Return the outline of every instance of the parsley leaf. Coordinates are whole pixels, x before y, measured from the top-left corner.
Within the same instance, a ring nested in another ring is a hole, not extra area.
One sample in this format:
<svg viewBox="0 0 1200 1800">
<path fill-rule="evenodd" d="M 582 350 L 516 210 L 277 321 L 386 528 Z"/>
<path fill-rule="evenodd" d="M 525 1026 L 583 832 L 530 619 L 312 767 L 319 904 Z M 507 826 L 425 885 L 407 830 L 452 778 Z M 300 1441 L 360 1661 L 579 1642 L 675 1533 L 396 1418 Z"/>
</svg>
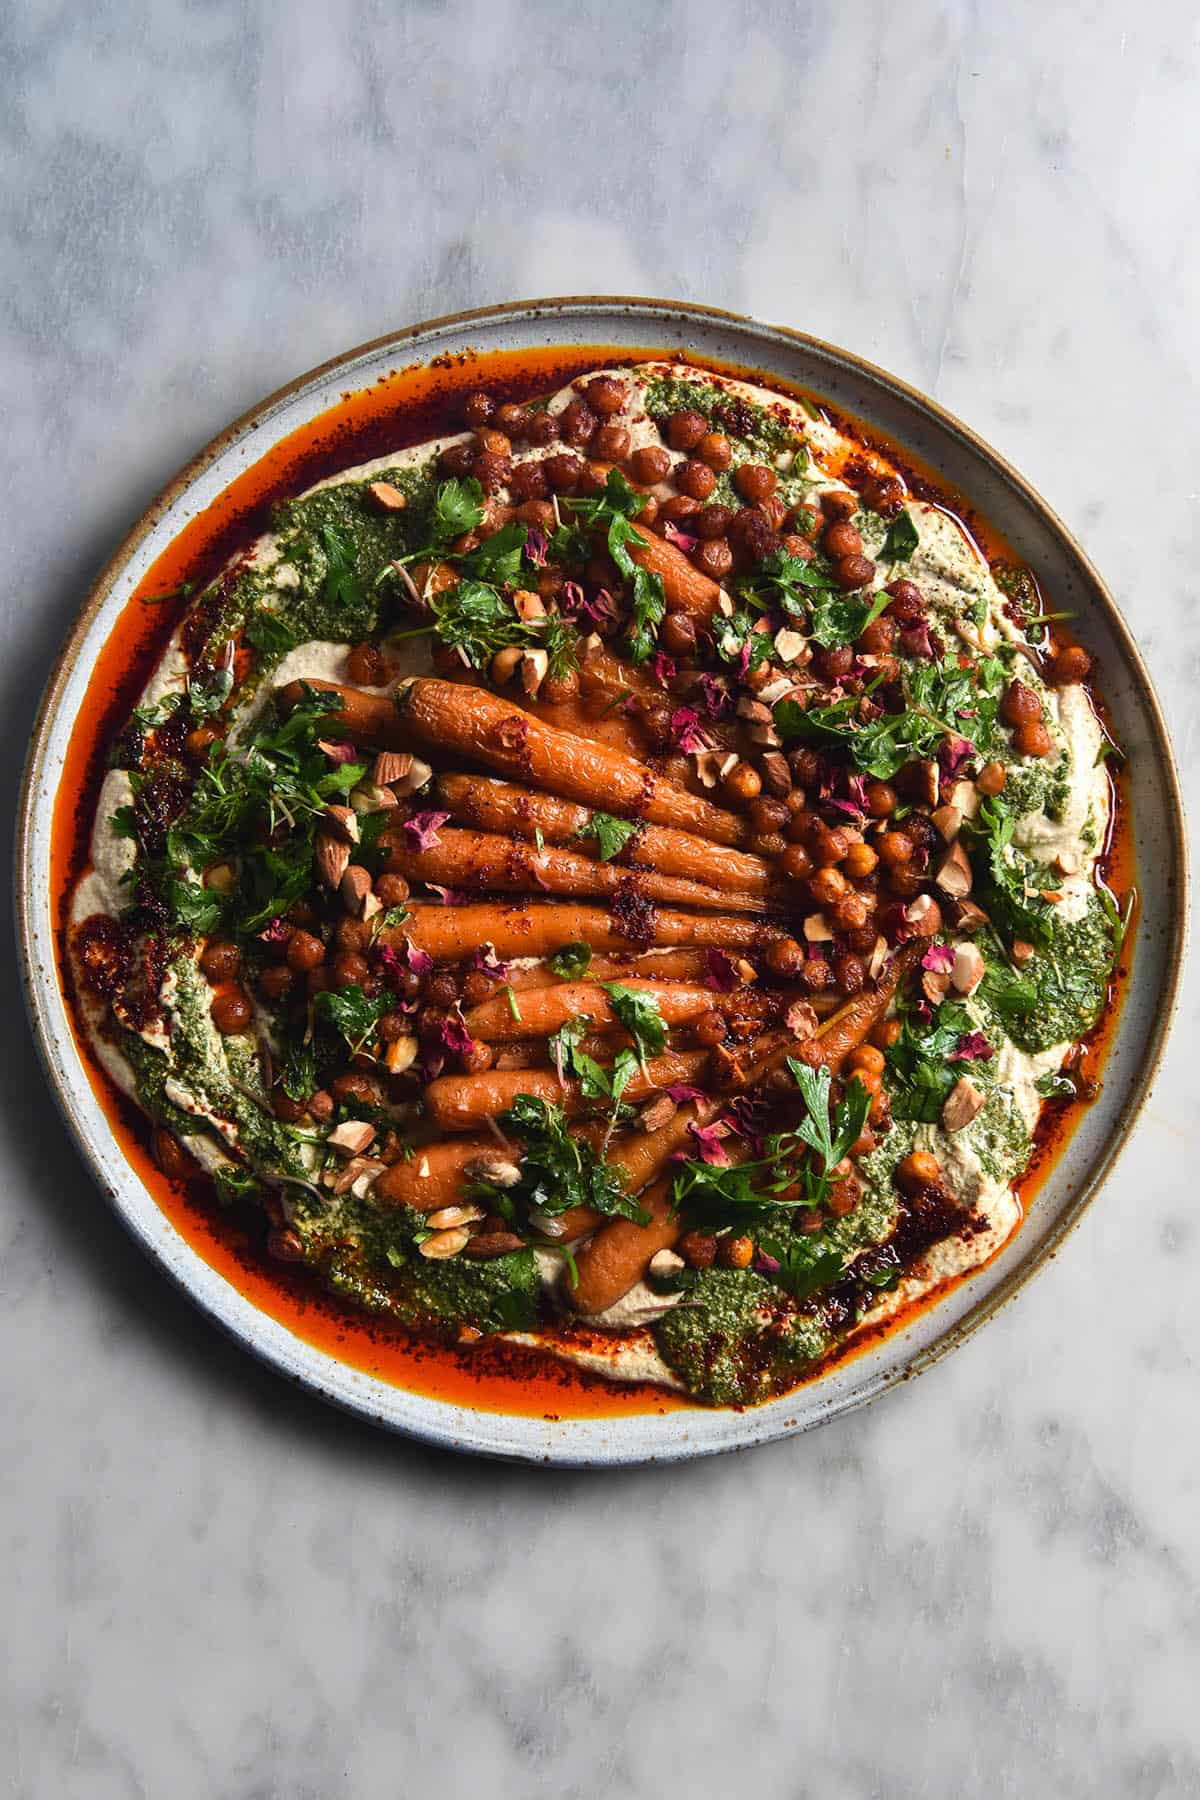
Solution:
<svg viewBox="0 0 1200 1800">
<path fill-rule="evenodd" d="M 601 862 L 607 862 L 613 859 L 638 832 L 640 827 L 637 823 L 620 819 L 603 812 L 595 812 L 587 824 L 582 829 L 578 836 L 595 839 L 599 847 Z"/>
<path fill-rule="evenodd" d="M 979 901 L 1009 948 L 1016 938 L 1044 949 L 1051 947 L 1054 905 L 1043 898 L 1042 890 L 1054 887 L 1050 873 L 1011 846 L 1017 818 L 1000 796 L 984 799 L 975 818 L 967 822 L 965 833 L 974 870 Z"/>
<path fill-rule="evenodd" d="M 305 1044 L 301 1043 L 290 1046 L 284 1059 L 280 1075 L 280 1083 L 286 1095 L 295 1102 L 306 1102 L 317 1086 L 315 1049 L 311 1043 Z"/>
<path fill-rule="evenodd" d="M 353 538 L 333 524 L 323 524 L 319 529 L 319 538 L 326 557 L 325 598 L 333 604 L 348 607 L 360 607 L 365 599 L 365 587 L 357 573 L 356 562 L 356 546 Z"/>
<path fill-rule="evenodd" d="M 892 563 L 909 560 L 919 544 L 919 536 L 916 526 L 907 510 L 903 510 L 890 523 L 876 561 Z"/>
<path fill-rule="evenodd" d="M 484 1193 L 490 1205 L 505 1217 L 528 1226 L 530 1209 L 552 1218 L 577 1206 L 587 1206 L 607 1217 L 621 1217 L 645 1225 L 651 1216 L 626 1192 L 621 1175 L 599 1157 L 586 1140 L 570 1134 L 563 1109 L 532 1095 L 518 1095 L 499 1121 L 503 1128 L 521 1140 L 525 1150 L 520 1162 L 520 1180 L 513 1188 L 499 1189 L 488 1183 L 476 1184 L 471 1191 Z"/>
<path fill-rule="evenodd" d="M 475 479 L 450 479 L 438 484 L 434 497 L 431 520 L 432 547 L 437 548 L 445 546 L 458 537 L 472 530 L 482 522 L 484 515 L 482 486 Z"/>
<path fill-rule="evenodd" d="M 843 1159 L 862 1132 L 870 1109 L 871 1097 L 864 1085 L 855 1077 L 845 1088 L 844 1097 L 832 1111 L 830 1107 L 831 1077 L 828 1068 L 815 1069 L 793 1058 L 788 1058 L 788 1065 L 804 1099 L 807 1116 L 795 1127 L 795 1135 L 812 1148 L 820 1160 L 819 1175 L 827 1179 L 835 1165 Z"/>
<path fill-rule="evenodd" d="M 564 946 L 550 958 L 550 965 L 554 972 L 565 980 L 575 980 L 580 978 L 588 971 L 592 958 L 591 946 L 582 941 L 575 941 Z"/>
<path fill-rule="evenodd" d="M 343 1037 L 353 1053 L 361 1051 L 382 1014 L 389 1009 L 390 1001 L 387 996 L 369 997 L 356 984 L 340 990 L 326 990 L 317 994 L 313 1002 L 314 1017 L 335 1030 Z"/>
<path fill-rule="evenodd" d="M 608 996 L 614 1013 L 621 1024 L 635 1040 L 638 1061 L 644 1065 L 647 1055 L 656 1055 L 664 1048 L 666 1028 L 655 996 L 615 983 L 600 983 L 601 987 Z"/>
</svg>

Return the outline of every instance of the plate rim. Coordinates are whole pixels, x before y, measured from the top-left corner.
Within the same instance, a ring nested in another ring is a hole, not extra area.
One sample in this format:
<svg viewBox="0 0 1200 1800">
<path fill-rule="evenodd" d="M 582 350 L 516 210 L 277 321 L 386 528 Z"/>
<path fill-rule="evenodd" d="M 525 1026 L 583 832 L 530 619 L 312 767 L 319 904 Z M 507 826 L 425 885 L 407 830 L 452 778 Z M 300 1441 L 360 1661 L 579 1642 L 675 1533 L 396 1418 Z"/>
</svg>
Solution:
<svg viewBox="0 0 1200 1800">
<path fill-rule="evenodd" d="M 212 464 L 293 398 L 364 359 L 475 325 L 592 316 L 601 329 L 605 316 L 642 317 L 656 329 L 674 321 L 730 328 L 768 351 L 772 338 L 782 340 L 883 388 L 970 448 L 1006 482 L 1067 550 L 1104 609 L 1105 623 L 1117 638 L 1150 723 L 1170 833 L 1170 860 L 1163 876 L 1174 941 L 1186 944 L 1190 899 L 1186 814 L 1171 734 L 1145 660 L 1113 594 L 1083 546 L 1032 483 L 979 433 L 923 391 L 868 359 L 800 329 L 689 301 L 622 295 L 569 295 L 510 301 L 438 316 L 372 338 L 321 362 L 258 400 L 201 447 L 159 490 L 102 564 L 51 666 L 32 725 L 15 820 L 14 915 L 23 993 L 40 1058 L 60 1111 L 94 1181 L 134 1240 L 201 1312 L 259 1360 L 342 1408 L 416 1441 L 469 1454 L 561 1467 L 602 1468 L 656 1464 L 739 1450 L 804 1432 L 858 1407 L 930 1368 L 974 1334 L 1047 1266 L 1092 1203 L 1134 1131 L 1159 1075 L 1180 998 L 1184 957 L 1171 959 L 1141 1069 L 1085 1180 L 1037 1245 L 929 1345 L 863 1384 L 861 1390 L 799 1420 L 776 1416 L 775 1408 L 709 1409 L 661 1415 L 672 1421 L 718 1417 L 741 1424 L 728 1442 L 695 1442 L 686 1426 L 666 1431 L 659 1446 L 581 1443 L 576 1454 L 570 1438 L 591 1436 L 580 1427 L 621 1427 L 625 1418 L 558 1421 L 565 1438 L 549 1447 L 504 1440 L 504 1428 L 539 1427 L 544 1420 L 408 1393 L 444 1415 L 444 1424 L 395 1419 L 370 1403 L 370 1390 L 394 1387 L 315 1348 L 264 1313 L 215 1271 L 179 1236 L 189 1253 L 234 1299 L 223 1309 L 164 1254 L 112 1188 L 74 1110 L 70 1079 L 53 1056 L 47 996 L 68 1015 L 53 956 L 42 968 L 34 930 L 32 880 L 47 744 L 63 687 L 73 672 L 85 637 L 125 567 L 168 510 Z M 291 1358 L 247 1330 L 234 1315 L 243 1308 L 264 1325 L 276 1326 L 299 1351 Z M 314 1361 L 360 1378 L 365 1393 L 342 1392 Z M 477 1436 L 462 1427 L 491 1420 L 492 1438 Z M 648 1427 L 657 1415 L 646 1412 L 628 1418 Z M 46 805 L 51 810 L 57 784 L 51 783 Z"/>
</svg>

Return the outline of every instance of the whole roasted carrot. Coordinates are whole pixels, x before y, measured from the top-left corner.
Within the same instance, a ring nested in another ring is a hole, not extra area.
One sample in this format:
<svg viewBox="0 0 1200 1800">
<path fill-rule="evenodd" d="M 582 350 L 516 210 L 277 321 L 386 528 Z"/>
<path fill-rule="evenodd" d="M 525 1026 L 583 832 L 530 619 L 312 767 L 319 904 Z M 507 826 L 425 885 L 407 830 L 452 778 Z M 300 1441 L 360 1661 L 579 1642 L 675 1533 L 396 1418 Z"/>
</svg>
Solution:
<svg viewBox="0 0 1200 1800">
<path fill-rule="evenodd" d="M 437 1142 L 416 1149 L 410 1159 L 397 1162 L 383 1171 L 372 1184 L 372 1196 L 392 1205 L 406 1204 L 426 1212 L 460 1201 L 468 1178 L 466 1171 L 475 1160 L 495 1160 L 500 1153 L 495 1138 L 469 1138 Z"/>
<path fill-rule="evenodd" d="M 599 984 L 588 982 L 563 982 L 515 995 L 511 1005 L 507 996 L 496 996 L 469 1010 L 464 1018 L 470 1036 L 492 1043 L 551 1035 L 571 1020 L 586 1018 L 590 1029 L 620 1028 L 620 1021 L 610 997 Z M 706 987 L 635 979 L 621 985 L 652 999 L 665 1026 L 681 1026 L 731 1001 L 733 995 L 717 993 Z"/>
<path fill-rule="evenodd" d="M 648 944 L 670 947 L 708 947 L 742 953 L 764 947 L 780 935 L 778 928 L 756 918 L 694 913 L 657 907 L 639 908 L 633 917 L 593 905 L 550 902 L 507 906 L 499 902 L 446 906 L 414 901 L 406 925 L 381 932 L 381 941 L 399 950 L 406 935 L 438 962 L 469 959 L 480 946 L 490 941 L 500 959 L 550 956 L 577 942 L 587 944 L 592 950 L 613 953 Z"/>
<path fill-rule="evenodd" d="M 423 1098 L 433 1123 L 442 1131 L 469 1131 L 504 1112 L 520 1094 L 528 1094 L 554 1104 L 562 1104 L 568 1113 L 578 1114 L 593 1103 L 584 1101 L 577 1082 L 568 1082 L 564 1088 L 553 1069 L 538 1070 L 490 1071 L 482 1074 L 441 1076 L 428 1084 Z M 694 1085 L 707 1064 L 707 1051 L 671 1052 L 651 1059 L 644 1070 L 638 1068 L 625 1090 L 624 1099 L 634 1103 L 675 1084 Z"/>
<path fill-rule="evenodd" d="M 534 840 L 538 832 L 545 843 L 561 845 L 570 843 L 579 853 L 598 858 L 602 847 L 591 831 L 597 810 L 545 793 L 486 777 L 450 773 L 440 778 L 439 789 L 443 804 L 458 820 L 480 829 Z M 666 827 L 642 824 L 628 841 L 621 860 L 654 870 L 661 875 L 696 881 L 724 890 L 765 895 L 778 885 L 770 866 L 763 858 Z"/>
<path fill-rule="evenodd" d="M 407 738 L 406 747 L 462 756 L 516 780 L 615 814 L 691 832 L 720 844 L 743 845 L 750 836 L 747 822 L 655 774 L 636 758 L 549 727 L 517 707 L 493 694 L 426 677 L 402 685 L 395 694 L 401 734 Z"/>
<path fill-rule="evenodd" d="M 637 529 L 645 543 L 629 542 L 629 554 L 640 567 L 661 577 L 668 610 L 685 612 L 702 621 L 710 620 L 720 603 L 721 590 L 718 584 L 697 570 L 683 553 L 652 530 L 640 525 Z"/>
<path fill-rule="evenodd" d="M 895 957 L 890 968 L 874 989 L 857 994 L 820 1025 L 815 1034 L 800 1045 L 785 1046 L 772 1062 L 772 1067 L 780 1067 L 789 1054 L 815 1068 L 824 1067 L 835 1073 L 850 1053 L 863 1044 L 872 1029 L 885 1015 L 900 981 L 916 964 L 927 944 L 923 939 L 903 947 Z"/>
<path fill-rule="evenodd" d="M 736 893 L 651 870 L 629 871 L 615 864 L 599 863 L 575 851 L 559 847 L 539 848 L 501 835 L 463 829 L 441 828 L 437 842 L 422 850 L 409 848 L 404 839 L 404 827 L 387 828 L 379 841 L 386 846 L 386 867 L 410 880 L 479 892 L 550 893 L 579 898 L 628 894 L 641 900 L 759 913 L 769 904 L 762 895 Z"/>
<path fill-rule="evenodd" d="M 276 703 L 284 714 L 289 714 L 304 697 L 306 689 L 316 689 L 336 697 L 338 709 L 329 716 L 328 727 L 331 734 L 348 738 L 357 743 L 389 748 L 404 749 L 405 745 L 393 702 L 389 696 L 369 693 L 362 690 L 321 679 L 288 682 L 276 691 Z"/>
<path fill-rule="evenodd" d="M 654 1255 L 676 1243 L 683 1230 L 681 1222 L 671 1209 L 671 1177 L 662 1178 L 639 1197 L 639 1204 L 651 1215 L 647 1225 L 619 1219 L 606 1223 L 576 1255 L 577 1281 L 568 1291 L 571 1305 L 580 1313 L 591 1315 L 601 1313 L 621 1299 L 645 1272 Z"/>
</svg>

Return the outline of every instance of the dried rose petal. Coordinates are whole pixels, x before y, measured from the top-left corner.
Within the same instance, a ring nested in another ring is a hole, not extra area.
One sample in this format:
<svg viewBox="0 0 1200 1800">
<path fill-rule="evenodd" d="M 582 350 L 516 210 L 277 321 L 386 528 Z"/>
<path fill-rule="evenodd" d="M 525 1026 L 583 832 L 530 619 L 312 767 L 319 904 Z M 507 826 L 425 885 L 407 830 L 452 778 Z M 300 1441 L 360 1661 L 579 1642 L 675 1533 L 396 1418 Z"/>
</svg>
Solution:
<svg viewBox="0 0 1200 1800">
<path fill-rule="evenodd" d="M 925 969 L 941 973 L 950 973 L 954 963 L 954 951 L 950 946 L 941 944 L 932 944 L 921 958 L 921 966 Z"/>
<path fill-rule="evenodd" d="M 709 948 L 706 952 L 706 972 L 702 984 L 719 992 L 732 992 L 737 988 L 740 980 L 735 963 L 727 952 L 719 948 Z"/>
<path fill-rule="evenodd" d="M 440 884 L 428 882 L 424 885 L 438 896 L 442 904 L 446 906 L 458 906 L 466 904 L 468 897 L 466 893 Z"/>
<path fill-rule="evenodd" d="M 706 672 L 700 675 L 698 685 L 707 714 L 712 720 L 719 720 L 725 717 L 731 712 L 733 705 L 732 697 L 721 679 Z"/>
<path fill-rule="evenodd" d="M 781 1265 L 779 1260 L 760 1249 L 755 1257 L 752 1267 L 755 1272 L 765 1275 L 772 1275 L 779 1272 Z"/>
<path fill-rule="evenodd" d="M 707 1126 L 698 1125 L 695 1121 L 690 1121 L 688 1125 L 689 1134 L 696 1140 L 699 1157 L 702 1162 L 716 1166 L 724 1166 L 729 1163 L 730 1157 L 722 1141 L 728 1131 L 719 1123 Z"/>
<path fill-rule="evenodd" d="M 525 557 L 534 567 L 544 567 L 547 561 L 548 540 L 544 532 L 536 526 L 532 526 L 527 529 L 524 550 Z"/>
<path fill-rule="evenodd" d="M 952 1061 L 990 1061 L 995 1053 L 992 1046 L 982 1032 L 974 1031 L 960 1036 L 955 1050 L 951 1052 L 947 1060 Z"/>
<path fill-rule="evenodd" d="M 498 959 L 494 945 L 488 941 L 476 948 L 471 959 L 471 966 L 491 980 L 504 981 L 508 979 L 512 964 Z"/>
<path fill-rule="evenodd" d="M 451 816 L 450 812 L 430 810 L 416 813 L 403 822 L 403 829 L 412 848 L 421 851 L 437 846 L 440 842 L 439 829 Z"/>
<path fill-rule="evenodd" d="M 423 977 L 431 972 L 434 966 L 433 958 L 429 954 L 415 946 L 407 934 L 402 940 L 402 948 L 398 951 L 389 945 L 380 944 L 375 952 L 387 976 L 396 977 L 405 973 Z"/>
<path fill-rule="evenodd" d="M 273 945 L 279 945 L 287 942 L 291 934 L 292 927 L 281 917 L 277 917 L 258 935 L 261 941 Z"/>
<path fill-rule="evenodd" d="M 704 750 L 711 747 L 706 734 L 701 730 L 699 714 L 689 707 L 676 708 L 670 717 L 670 732 L 678 748 L 686 754 Z"/>
<path fill-rule="evenodd" d="M 662 535 L 677 548 L 686 554 L 690 554 L 699 541 L 697 537 L 684 532 L 677 527 L 673 521 L 664 521 L 662 528 Z"/>
<path fill-rule="evenodd" d="M 334 765 L 340 766 L 355 762 L 359 754 L 357 746 L 350 742 L 338 740 L 318 740 L 318 746 Z"/>
<path fill-rule="evenodd" d="M 695 1100 L 702 1100 L 706 1097 L 703 1091 L 698 1088 L 684 1084 L 675 1084 L 663 1090 L 673 1101 L 679 1104 Z"/>
<path fill-rule="evenodd" d="M 938 762 L 943 773 L 948 779 L 954 779 L 960 774 L 963 768 L 976 754 L 975 746 L 968 740 L 962 737 L 955 736 L 944 740 L 938 751 Z"/>
<path fill-rule="evenodd" d="M 931 638 L 928 620 L 923 620 L 918 624 L 901 630 L 901 643 L 905 652 L 912 657 L 925 660 L 932 660 L 936 652 Z"/>
<path fill-rule="evenodd" d="M 674 661 L 660 651 L 655 653 L 652 664 L 654 674 L 657 681 L 664 687 L 676 676 L 677 667 Z"/>
</svg>

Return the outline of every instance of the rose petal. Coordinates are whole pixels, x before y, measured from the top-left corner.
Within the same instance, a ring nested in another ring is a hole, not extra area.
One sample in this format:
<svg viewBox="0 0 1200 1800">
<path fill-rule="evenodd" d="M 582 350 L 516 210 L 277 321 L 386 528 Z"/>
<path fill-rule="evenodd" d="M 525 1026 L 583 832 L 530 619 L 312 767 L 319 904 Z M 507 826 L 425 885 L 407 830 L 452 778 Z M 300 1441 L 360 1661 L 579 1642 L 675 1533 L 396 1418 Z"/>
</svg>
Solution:
<svg viewBox="0 0 1200 1800">
<path fill-rule="evenodd" d="M 412 848 L 421 851 L 437 846 L 440 842 L 439 827 L 452 817 L 449 812 L 430 810 L 416 813 L 403 822 L 403 829 Z"/>
</svg>

